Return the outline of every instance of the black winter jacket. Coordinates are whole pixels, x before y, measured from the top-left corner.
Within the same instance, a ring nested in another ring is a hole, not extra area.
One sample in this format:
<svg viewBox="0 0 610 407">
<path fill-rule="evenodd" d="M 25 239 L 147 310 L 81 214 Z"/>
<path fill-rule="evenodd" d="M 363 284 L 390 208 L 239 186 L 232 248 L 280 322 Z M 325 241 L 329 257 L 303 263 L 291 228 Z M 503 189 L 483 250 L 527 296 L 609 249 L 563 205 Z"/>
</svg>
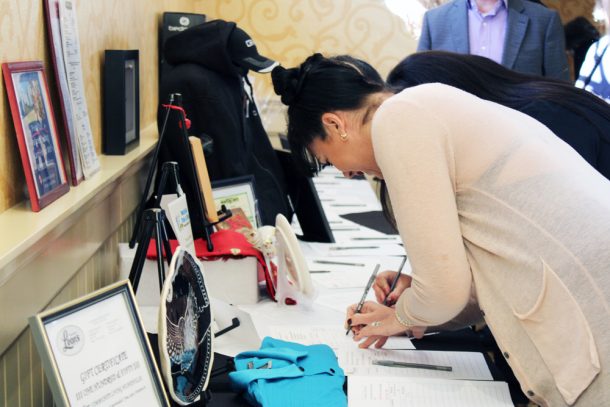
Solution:
<svg viewBox="0 0 610 407">
<path fill-rule="evenodd" d="M 262 223 L 266 225 L 274 225 L 276 214 L 281 213 L 290 218 L 284 174 L 262 124 L 255 104 L 244 88 L 244 78 L 248 71 L 234 64 L 230 58 L 227 41 L 235 25 L 218 19 L 191 28 L 169 39 L 165 46 L 165 58 L 172 66 L 160 81 L 160 103 L 166 103 L 171 93 L 182 93 L 184 110 L 192 123 L 189 133 L 203 139 L 205 134 L 213 140 L 211 153 L 206 147 L 206 160 L 211 181 L 252 174 L 255 179 L 255 186 Z M 169 127 L 161 150 L 159 163 L 176 158 L 172 151 L 172 131 Z M 161 129 L 165 111 L 160 105 L 157 123 Z M 189 197 L 189 187 L 185 176 L 181 176 L 184 190 Z M 198 228 L 197 219 L 192 219 L 194 229 Z"/>
</svg>

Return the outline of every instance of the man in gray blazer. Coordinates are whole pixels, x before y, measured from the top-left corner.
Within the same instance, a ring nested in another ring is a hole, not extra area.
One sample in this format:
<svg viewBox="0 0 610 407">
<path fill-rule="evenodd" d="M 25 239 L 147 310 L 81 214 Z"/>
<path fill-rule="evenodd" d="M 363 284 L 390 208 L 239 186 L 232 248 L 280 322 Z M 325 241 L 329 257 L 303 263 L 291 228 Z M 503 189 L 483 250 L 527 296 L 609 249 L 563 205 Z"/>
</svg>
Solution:
<svg viewBox="0 0 610 407">
<path fill-rule="evenodd" d="M 485 56 L 495 60 L 508 68 L 519 72 L 566 80 L 570 80 L 566 53 L 563 28 L 557 12 L 527 0 L 453 0 L 441 6 L 426 12 L 424 18 L 421 37 L 418 46 L 418 51 L 431 50 L 442 50 L 460 53 L 468 53 Z"/>
</svg>

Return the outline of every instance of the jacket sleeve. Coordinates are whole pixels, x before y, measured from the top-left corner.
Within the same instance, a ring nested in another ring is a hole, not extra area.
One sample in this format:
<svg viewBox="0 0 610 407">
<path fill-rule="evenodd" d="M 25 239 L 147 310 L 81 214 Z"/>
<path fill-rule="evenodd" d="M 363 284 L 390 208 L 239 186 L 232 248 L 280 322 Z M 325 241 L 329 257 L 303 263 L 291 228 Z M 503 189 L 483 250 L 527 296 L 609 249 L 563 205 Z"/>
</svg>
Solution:
<svg viewBox="0 0 610 407">
<path fill-rule="evenodd" d="M 412 284 L 400 297 L 396 307 L 397 315 L 408 323 L 417 326 L 441 325 L 459 314 L 467 304 L 471 293 L 471 273 L 464 246 L 458 216 L 455 192 L 456 184 L 453 151 L 448 135 L 449 131 L 441 118 L 411 100 L 390 100 L 383 104 L 375 115 L 373 126 L 373 141 L 375 158 L 386 181 L 399 231 L 412 265 Z"/>
<path fill-rule="evenodd" d="M 567 57 L 565 49 L 565 39 L 563 27 L 558 14 L 556 11 L 552 11 L 552 15 L 549 21 L 545 35 L 544 48 L 544 58 L 543 75 L 547 77 L 568 81 L 570 81 L 570 76 Z"/>
<path fill-rule="evenodd" d="M 424 15 L 422 25 L 421 34 L 418 44 L 417 51 L 422 51 L 431 50 L 431 39 L 429 29 L 429 16 L 427 12 Z"/>
</svg>

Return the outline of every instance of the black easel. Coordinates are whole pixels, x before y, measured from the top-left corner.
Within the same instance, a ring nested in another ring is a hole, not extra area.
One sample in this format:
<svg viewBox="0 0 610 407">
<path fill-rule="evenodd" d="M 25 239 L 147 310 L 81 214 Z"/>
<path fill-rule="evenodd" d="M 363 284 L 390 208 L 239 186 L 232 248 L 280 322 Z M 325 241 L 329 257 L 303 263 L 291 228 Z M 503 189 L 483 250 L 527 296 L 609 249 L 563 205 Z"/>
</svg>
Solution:
<svg viewBox="0 0 610 407">
<path fill-rule="evenodd" d="M 157 258 L 157 265 L 160 293 L 162 289 L 165 277 L 165 269 L 163 263 L 163 249 L 169 266 L 172 257 L 171 250 L 165 227 L 165 214 L 163 210 L 158 208 L 152 208 L 144 211 L 141 237 L 130 272 L 129 279 L 132 284 L 135 293 L 138 287 L 149 243 L 154 233 L 156 242 Z"/>
<path fill-rule="evenodd" d="M 134 247 L 140 231 L 140 227 L 145 205 L 148 198 L 148 194 L 152 181 L 158 159 L 159 154 L 165 133 L 167 124 L 169 117 L 170 109 L 168 108 L 164 119 L 161 132 L 155 149 L 145 185 L 141 200 L 138 206 L 136 214 L 136 221 L 129 243 L 130 248 Z M 169 105 L 174 104 L 175 94 L 170 95 Z"/>
<path fill-rule="evenodd" d="M 188 171 L 194 175 L 195 182 L 197 182 L 196 171 L 194 162 L 190 153 L 190 145 L 187 132 L 188 126 L 185 112 L 182 106 L 182 96 L 178 92 L 170 95 L 169 103 L 162 106 L 166 109 L 159 139 L 154 152 L 142 197 L 136 213 L 136 221 L 129 244 L 130 249 L 135 246 L 136 241 L 144 241 L 139 238 L 142 217 L 157 164 L 159 158 L 159 154 L 167 128 L 168 121 L 171 113 L 178 114 L 177 124 L 180 129 L 179 136 L 180 139 L 175 141 L 182 144 L 183 150 L 188 151 L 186 166 L 183 170 Z M 213 244 L 210 237 L 210 231 L 213 224 L 209 223 L 204 213 L 204 203 L 200 192 L 193 194 L 194 196 L 188 199 L 195 199 L 197 215 L 202 219 L 203 225 L 203 232 L 206 242 L 208 251 L 213 251 Z M 155 206 L 158 207 L 163 189 L 158 188 L 155 198 Z M 201 191 L 200 186 L 196 190 Z M 230 213 L 223 220 L 230 216 Z"/>
</svg>

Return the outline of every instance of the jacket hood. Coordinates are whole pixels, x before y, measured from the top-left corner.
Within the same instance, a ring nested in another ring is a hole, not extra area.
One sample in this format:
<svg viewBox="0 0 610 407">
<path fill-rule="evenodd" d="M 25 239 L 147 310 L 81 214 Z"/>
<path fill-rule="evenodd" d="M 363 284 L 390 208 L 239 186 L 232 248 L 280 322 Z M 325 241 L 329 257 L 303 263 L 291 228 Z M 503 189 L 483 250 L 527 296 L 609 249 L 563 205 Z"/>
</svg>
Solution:
<svg viewBox="0 0 610 407">
<path fill-rule="evenodd" d="M 233 63 L 229 53 L 228 42 L 231 33 L 235 30 L 236 24 L 219 19 L 204 23 L 190 28 L 172 37 L 167 40 L 164 49 L 166 61 L 173 65 L 184 63 L 193 63 L 198 64 L 224 75 L 233 76 L 245 75 L 246 71 Z"/>
</svg>

